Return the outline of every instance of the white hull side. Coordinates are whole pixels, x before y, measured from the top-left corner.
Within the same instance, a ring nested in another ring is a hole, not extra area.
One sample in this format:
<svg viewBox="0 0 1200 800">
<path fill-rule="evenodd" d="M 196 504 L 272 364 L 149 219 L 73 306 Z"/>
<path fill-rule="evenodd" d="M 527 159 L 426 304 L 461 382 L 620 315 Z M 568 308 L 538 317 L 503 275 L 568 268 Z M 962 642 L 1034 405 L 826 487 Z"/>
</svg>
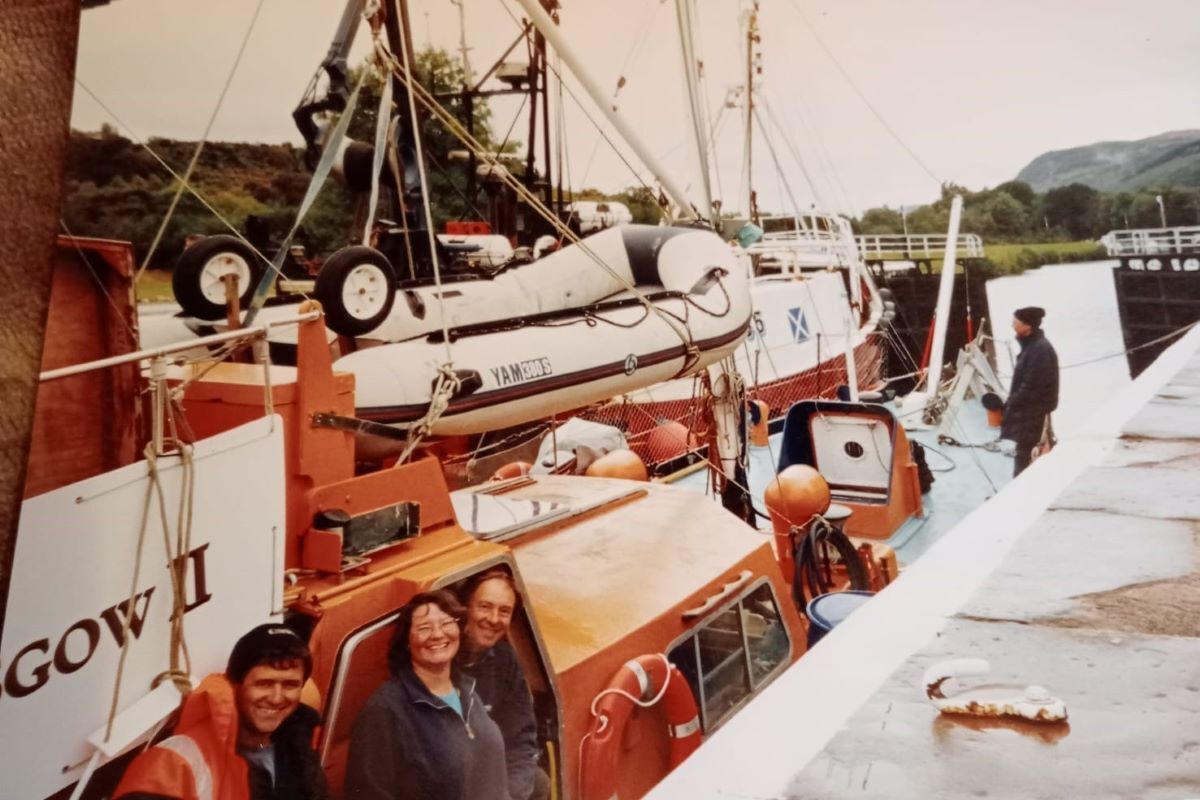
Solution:
<svg viewBox="0 0 1200 800">
<path fill-rule="evenodd" d="M 26 500 L 22 508 L 0 654 L 5 690 L 0 698 L 0 734 L 10 768 L 4 778 L 4 797 L 42 798 L 76 781 L 93 751 L 87 738 L 106 725 L 121 649 L 119 641 L 130 592 L 148 478 L 146 462 L 138 463 Z M 237 635 L 281 612 L 285 525 L 283 425 L 277 416 L 258 420 L 196 444 L 194 507 L 187 586 L 188 604 L 196 604 L 184 617 L 193 680 L 224 668 L 229 649 Z M 143 625 L 129 646 L 123 670 L 116 731 L 128 738 L 161 720 L 146 717 L 146 702 L 153 679 L 169 667 L 171 586 L 158 507 L 152 503 L 142 549 L 135 610 Z M 184 473 L 176 457 L 159 462 L 173 542 Z M 150 702 L 153 707 L 169 713 L 170 703 Z M 110 741 L 116 752 L 132 742 Z"/>
<path fill-rule="evenodd" d="M 807 273 L 802 277 L 768 276 L 754 279 L 750 290 L 754 310 L 751 328 L 742 346 L 738 347 L 734 355 L 737 369 L 749 385 L 765 384 L 799 375 L 823 363 L 844 360 L 851 309 L 847 302 L 843 278 L 839 272 Z M 633 402 L 663 402 L 690 399 L 694 392 L 693 380 L 681 378 L 628 394 Z M 852 347 L 861 344 L 876 327 L 873 321 L 861 326 L 855 321 Z"/>
</svg>

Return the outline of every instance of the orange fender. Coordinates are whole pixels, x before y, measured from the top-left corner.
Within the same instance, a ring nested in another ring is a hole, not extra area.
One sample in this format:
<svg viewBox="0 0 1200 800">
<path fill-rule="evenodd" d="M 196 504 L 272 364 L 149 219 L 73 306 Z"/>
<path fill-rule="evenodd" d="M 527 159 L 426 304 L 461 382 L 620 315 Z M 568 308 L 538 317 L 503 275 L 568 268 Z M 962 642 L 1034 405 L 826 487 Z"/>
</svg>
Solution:
<svg viewBox="0 0 1200 800">
<path fill-rule="evenodd" d="M 500 481 L 529 475 L 533 466 L 527 462 L 519 461 L 515 461 L 501 466 L 493 473 L 489 480 L 492 481 Z"/>
<path fill-rule="evenodd" d="M 752 445 L 760 447 L 766 446 L 769 442 L 769 422 L 770 406 L 762 400 L 750 400 L 748 404 L 754 408 L 750 412 L 749 438 Z"/>
<path fill-rule="evenodd" d="M 617 759 L 625 726 L 636 705 L 647 707 L 661 703 L 665 712 L 669 742 L 669 765 L 672 770 L 700 746 L 702 736 L 698 708 L 685 676 L 661 654 L 641 656 L 625 663 L 614 675 L 607 688 L 600 692 L 592 702 L 594 721 L 581 746 L 581 797 L 585 800 L 608 800 L 617 797 L 616 782 L 618 771 Z"/>
</svg>

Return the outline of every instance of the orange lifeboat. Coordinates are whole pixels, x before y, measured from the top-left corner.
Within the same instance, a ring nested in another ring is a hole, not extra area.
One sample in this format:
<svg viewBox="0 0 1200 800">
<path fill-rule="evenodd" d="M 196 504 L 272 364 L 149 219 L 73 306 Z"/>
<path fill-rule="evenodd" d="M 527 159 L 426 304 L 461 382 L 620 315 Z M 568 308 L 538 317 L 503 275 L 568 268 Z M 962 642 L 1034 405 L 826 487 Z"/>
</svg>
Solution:
<svg viewBox="0 0 1200 800">
<path fill-rule="evenodd" d="M 625 726 L 635 707 L 651 707 L 662 702 L 668 727 L 670 768 L 674 769 L 700 746 L 701 730 L 698 709 L 689 685 L 682 673 L 661 654 L 648 654 L 628 661 L 616 672 L 609 685 L 592 700 L 593 725 L 581 744 L 581 795 L 584 800 L 609 800 L 617 797 L 618 756 Z"/>
</svg>

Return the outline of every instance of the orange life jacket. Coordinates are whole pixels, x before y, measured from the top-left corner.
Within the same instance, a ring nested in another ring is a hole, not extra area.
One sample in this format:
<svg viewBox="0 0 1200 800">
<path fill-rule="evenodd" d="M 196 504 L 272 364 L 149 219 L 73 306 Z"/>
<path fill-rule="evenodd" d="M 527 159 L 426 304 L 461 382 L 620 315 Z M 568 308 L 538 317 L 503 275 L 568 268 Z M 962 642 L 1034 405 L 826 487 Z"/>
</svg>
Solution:
<svg viewBox="0 0 1200 800">
<path fill-rule="evenodd" d="M 114 800 L 130 795 L 137 794 L 181 800 L 249 800 L 248 765 L 237 753 L 238 719 L 233 686 L 223 674 L 207 676 L 185 700 L 173 735 L 144 751 L 131 764 L 116 789 Z"/>
</svg>

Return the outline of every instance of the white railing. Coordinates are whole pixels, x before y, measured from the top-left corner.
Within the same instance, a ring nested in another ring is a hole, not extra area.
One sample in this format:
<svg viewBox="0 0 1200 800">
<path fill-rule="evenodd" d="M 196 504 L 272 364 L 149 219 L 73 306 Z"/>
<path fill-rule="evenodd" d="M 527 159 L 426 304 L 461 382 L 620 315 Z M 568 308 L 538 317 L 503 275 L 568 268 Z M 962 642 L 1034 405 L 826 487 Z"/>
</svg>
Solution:
<svg viewBox="0 0 1200 800">
<path fill-rule="evenodd" d="M 913 235 L 889 234 L 887 235 L 858 235 L 855 239 L 860 252 L 865 259 L 880 258 L 928 258 L 939 257 L 945 253 L 948 237 L 944 234 L 927 234 Z M 980 258 L 984 256 L 984 247 L 981 237 L 975 234 L 959 234 L 956 241 L 956 254 L 960 257 Z"/>
<path fill-rule="evenodd" d="M 1200 246 L 1200 226 L 1185 227 L 1114 230 L 1107 233 L 1099 240 L 1111 256 L 1157 254 L 1199 250 Z"/>
<path fill-rule="evenodd" d="M 765 230 L 761 240 L 747 248 L 748 253 L 762 257 L 766 263 L 775 263 L 784 271 L 815 268 L 846 267 L 860 260 L 848 219 L 814 212 L 797 216 L 779 216 L 762 218 L 762 226 Z"/>
</svg>

